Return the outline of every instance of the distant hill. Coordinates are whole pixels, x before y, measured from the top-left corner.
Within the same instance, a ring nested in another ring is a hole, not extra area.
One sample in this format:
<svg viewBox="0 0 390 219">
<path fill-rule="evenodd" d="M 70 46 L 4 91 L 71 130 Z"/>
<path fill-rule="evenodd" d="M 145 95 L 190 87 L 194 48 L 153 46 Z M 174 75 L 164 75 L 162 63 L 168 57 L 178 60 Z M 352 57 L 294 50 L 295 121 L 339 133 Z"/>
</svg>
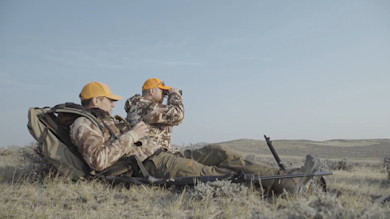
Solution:
<svg viewBox="0 0 390 219">
<path fill-rule="evenodd" d="M 390 157 L 390 139 L 365 139 L 349 140 L 339 139 L 324 141 L 298 140 L 272 140 L 271 138 L 274 147 L 280 156 L 294 156 L 303 157 L 309 153 L 314 153 L 323 158 L 344 158 L 357 159 L 361 158 L 368 159 L 380 159 L 382 160 L 386 157 Z M 270 151 L 264 140 L 238 139 L 240 140 L 236 140 L 218 143 L 219 144 L 224 145 L 234 150 L 247 154 L 254 154 L 257 156 L 261 155 L 266 156 L 272 156 Z"/>
</svg>

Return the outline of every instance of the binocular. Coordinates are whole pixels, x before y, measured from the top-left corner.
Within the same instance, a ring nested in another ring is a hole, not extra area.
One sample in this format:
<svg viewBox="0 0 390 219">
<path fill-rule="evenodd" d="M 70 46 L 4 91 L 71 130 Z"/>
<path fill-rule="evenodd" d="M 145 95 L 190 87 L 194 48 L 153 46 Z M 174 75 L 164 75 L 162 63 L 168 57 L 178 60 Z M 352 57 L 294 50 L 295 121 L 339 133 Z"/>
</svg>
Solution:
<svg viewBox="0 0 390 219">
<path fill-rule="evenodd" d="M 169 93 L 169 91 L 167 90 L 163 90 L 163 94 L 165 95 L 168 95 Z M 182 90 L 179 90 L 180 95 L 182 95 Z"/>
</svg>

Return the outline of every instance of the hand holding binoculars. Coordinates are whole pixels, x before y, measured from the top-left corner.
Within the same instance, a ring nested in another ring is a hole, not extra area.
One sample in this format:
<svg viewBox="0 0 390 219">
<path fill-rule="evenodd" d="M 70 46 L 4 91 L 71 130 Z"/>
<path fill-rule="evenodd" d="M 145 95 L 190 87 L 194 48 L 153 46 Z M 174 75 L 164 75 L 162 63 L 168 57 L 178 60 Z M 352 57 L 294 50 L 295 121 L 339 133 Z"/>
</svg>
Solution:
<svg viewBox="0 0 390 219">
<path fill-rule="evenodd" d="M 170 94 L 169 93 L 169 90 L 163 90 L 163 94 L 166 95 Z M 182 95 L 182 90 L 179 90 L 180 95 Z"/>
</svg>

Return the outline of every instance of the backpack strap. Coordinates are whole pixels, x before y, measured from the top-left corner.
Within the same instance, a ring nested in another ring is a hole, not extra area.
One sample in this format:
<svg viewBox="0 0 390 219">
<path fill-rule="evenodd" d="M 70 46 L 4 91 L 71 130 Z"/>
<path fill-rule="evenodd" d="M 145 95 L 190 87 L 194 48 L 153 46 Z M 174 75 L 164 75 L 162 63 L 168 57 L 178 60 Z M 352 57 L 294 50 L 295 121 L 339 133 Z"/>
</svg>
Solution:
<svg viewBox="0 0 390 219">
<path fill-rule="evenodd" d="M 47 137 L 49 128 L 46 126 L 42 132 L 38 140 L 37 141 L 39 145 L 42 145 L 46 138 Z"/>
<path fill-rule="evenodd" d="M 118 139 L 118 137 L 111 128 L 111 127 L 106 124 L 107 123 L 102 120 L 102 122 L 105 128 L 107 128 L 107 129 L 110 133 L 112 137 L 112 141 L 114 141 Z"/>
<path fill-rule="evenodd" d="M 123 157 L 121 158 L 111 166 L 100 172 L 95 175 L 96 178 L 102 178 L 112 176 L 118 176 L 122 174 L 124 174 L 130 176 L 140 176 L 145 177 L 149 176 L 149 174 L 143 164 L 136 155 L 131 155 L 133 156 Z"/>
<path fill-rule="evenodd" d="M 137 156 L 134 155 L 132 156 L 139 169 L 139 170 L 144 177 L 149 176 L 149 174 L 142 162 L 141 162 Z"/>
<path fill-rule="evenodd" d="M 80 105 L 74 103 L 68 102 L 64 104 L 59 104 L 51 108 L 48 112 L 56 113 L 58 114 L 65 113 L 78 115 L 76 117 L 82 116 L 87 118 L 95 125 L 99 127 L 103 134 L 104 132 L 104 126 L 99 122 L 97 118 Z"/>
</svg>

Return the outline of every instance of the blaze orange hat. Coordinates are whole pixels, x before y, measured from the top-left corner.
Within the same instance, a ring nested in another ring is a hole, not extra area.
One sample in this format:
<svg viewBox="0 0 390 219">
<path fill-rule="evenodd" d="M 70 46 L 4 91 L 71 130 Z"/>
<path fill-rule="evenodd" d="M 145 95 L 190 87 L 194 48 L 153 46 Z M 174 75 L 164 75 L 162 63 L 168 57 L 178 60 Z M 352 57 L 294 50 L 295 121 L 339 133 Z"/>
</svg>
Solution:
<svg viewBox="0 0 390 219">
<path fill-rule="evenodd" d="M 116 101 L 122 99 L 122 97 L 117 95 L 114 95 L 111 91 L 109 87 L 105 84 L 98 82 L 91 82 L 86 85 L 83 88 L 79 96 L 81 100 L 92 99 L 90 98 L 102 96 Z"/>
<path fill-rule="evenodd" d="M 155 78 L 151 78 L 147 80 L 146 80 L 143 85 L 142 90 L 147 90 L 157 87 L 163 90 L 168 90 L 172 87 L 165 86 L 164 82 L 159 79 Z"/>
</svg>

